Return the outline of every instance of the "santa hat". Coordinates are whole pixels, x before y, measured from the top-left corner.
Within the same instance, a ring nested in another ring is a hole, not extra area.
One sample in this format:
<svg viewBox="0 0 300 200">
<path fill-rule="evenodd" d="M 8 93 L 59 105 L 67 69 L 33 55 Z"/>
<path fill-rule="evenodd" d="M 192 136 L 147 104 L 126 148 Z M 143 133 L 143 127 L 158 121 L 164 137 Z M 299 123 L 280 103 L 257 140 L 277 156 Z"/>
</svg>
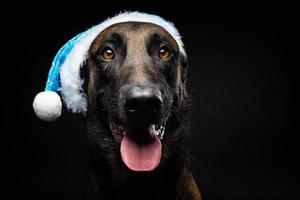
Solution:
<svg viewBox="0 0 300 200">
<path fill-rule="evenodd" d="M 74 113 L 85 113 L 87 108 L 86 96 L 82 88 L 83 80 L 80 76 L 80 69 L 88 57 L 88 49 L 95 38 L 105 29 L 117 23 L 128 22 L 146 22 L 155 24 L 161 27 L 171 34 L 176 41 L 180 49 L 180 52 L 185 55 L 182 41 L 178 31 L 171 22 L 169 22 L 158 16 L 137 12 L 124 12 L 101 23 L 76 36 L 70 40 L 59 50 L 54 59 L 48 75 L 45 91 L 38 93 L 33 102 L 34 113 L 41 119 L 45 121 L 53 121 L 61 115 L 62 103 L 60 97 L 56 92 L 60 92 L 66 107 Z"/>
</svg>

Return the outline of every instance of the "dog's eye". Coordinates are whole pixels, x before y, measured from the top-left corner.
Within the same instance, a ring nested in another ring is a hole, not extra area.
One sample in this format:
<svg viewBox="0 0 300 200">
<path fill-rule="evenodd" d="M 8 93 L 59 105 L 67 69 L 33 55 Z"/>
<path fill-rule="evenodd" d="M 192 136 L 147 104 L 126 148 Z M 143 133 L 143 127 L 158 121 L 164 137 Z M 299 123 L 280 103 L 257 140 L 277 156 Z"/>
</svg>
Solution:
<svg viewBox="0 0 300 200">
<path fill-rule="evenodd" d="M 107 60 L 112 60 L 115 56 L 114 52 L 113 52 L 112 48 L 108 47 L 106 47 L 102 50 L 101 55 L 102 57 Z"/>
<path fill-rule="evenodd" d="M 166 46 L 162 46 L 159 50 L 159 57 L 164 60 L 168 58 L 169 58 L 170 54 L 170 51 L 168 47 Z"/>
</svg>

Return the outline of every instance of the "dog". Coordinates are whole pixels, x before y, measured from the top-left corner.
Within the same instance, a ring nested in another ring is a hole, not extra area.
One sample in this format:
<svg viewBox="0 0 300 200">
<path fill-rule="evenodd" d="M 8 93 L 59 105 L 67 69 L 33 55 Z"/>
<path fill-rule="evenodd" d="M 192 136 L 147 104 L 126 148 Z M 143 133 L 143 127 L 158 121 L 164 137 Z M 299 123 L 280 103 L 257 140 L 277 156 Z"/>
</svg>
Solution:
<svg viewBox="0 0 300 200">
<path fill-rule="evenodd" d="M 172 23 L 166 21 L 158 16 L 137 12 L 125 12 L 111 18 L 71 39 L 59 50 L 54 59 L 47 79 L 45 91 L 38 93 L 33 102 L 33 108 L 36 115 L 44 121 L 53 121 L 61 115 L 62 103 L 61 99 L 57 92 L 60 92 L 66 106 L 71 111 L 85 114 L 86 128 L 91 157 L 90 184 L 87 200 L 118 200 L 122 199 L 141 200 L 201 200 L 200 194 L 192 174 L 189 148 L 188 113 L 191 100 L 186 87 L 187 75 L 187 57 L 179 33 Z"/>
<path fill-rule="evenodd" d="M 174 38 L 163 28 L 155 24 L 143 22 L 125 22 L 112 25 L 100 33 L 93 41 L 88 51 L 89 56 L 83 68 L 86 80 L 84 86 L 87 96 L 86 126 L 91 156 L 90 187 L 87 200 L 117 200 L 122 199 L 141 200 L 200 200 L 201 196 L 192 174 L 189 149 L 188 112 L 191 99 L 189 98 L 186 86 L 187 76 L 187 57 L 180 52 L 179 47 Z"/>
</svg>

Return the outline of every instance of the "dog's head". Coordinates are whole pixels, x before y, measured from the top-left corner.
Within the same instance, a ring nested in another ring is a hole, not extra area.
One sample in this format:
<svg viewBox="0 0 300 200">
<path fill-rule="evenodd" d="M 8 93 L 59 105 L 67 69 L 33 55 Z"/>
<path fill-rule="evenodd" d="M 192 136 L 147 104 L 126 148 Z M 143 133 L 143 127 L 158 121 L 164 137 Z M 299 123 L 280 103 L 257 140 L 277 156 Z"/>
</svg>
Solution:
<svg viewBox="0 0 300 200">
<path fill-rule="evenodd" d="M 53 121 L 61 115 L 62 101 L 56 92 L 60 91 L 67 108 L 73 112 L 85 113 L 90 144 L 97 159 L 106 159 L 100 163 L 116 162 L 122 162 L 130 169 L 134 171 L 152 171 L 167 158 L 169 160 L 174 155 L 180 154 L 177 147 L 177 153 L 173 153 L 172 147 L 182 141 L 182 137 L 177 137 L 181 123 L 184 119 L 187 102 L 187 96 L 185 87 L 186 77 L 186 56 L 179 33 L 172 23 L 166 21 L 158 16 L 136 12 L 125 12 L 107 20 L 79 34 L 70 40 L 59 50 L 54 59 L 48 77 L 45 90 L 36 95 L 33 104 L 34 111 L 38 117 L 46 121 Z"/>
<path fill-rule="evenodd" d="M 86 90 L 88 102 L 87 111 L 88 120 L 92 120 L 96 123 L 101 123 L 103 128 L 109 130 L 109 137 L 113 138 L 115 143 L 120 149 L 119 153 L 125 165 L 130 169 L 134 171 L 152 171 L 158 166 L 162 158 L 163 145 L 165 144 L 164 140 L 175 129 L 179 126 L 180 120 L 177 115 L 186 103 L 187 97 L 185 86 L 186 76 L 186 56 L 182 53 L 175 39 L 162 27 L 151 23 L 137 22 L 124 22 L 110 26 L 100 33 L 92 43 L 89 49 L 89 57 L 86 63 L 86 73 L 87 79 Z"/>
</svg>

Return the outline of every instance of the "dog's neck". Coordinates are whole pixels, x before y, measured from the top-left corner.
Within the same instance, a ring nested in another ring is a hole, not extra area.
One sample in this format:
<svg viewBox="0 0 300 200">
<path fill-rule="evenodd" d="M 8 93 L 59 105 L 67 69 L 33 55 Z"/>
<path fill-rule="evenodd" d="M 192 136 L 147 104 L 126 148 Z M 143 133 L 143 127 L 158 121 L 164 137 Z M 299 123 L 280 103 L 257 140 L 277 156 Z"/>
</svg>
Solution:
<svg viewBox="0 0 300 200">
<path fill-rule="evenodd" d="M 92 172 L 91 179 L 91 184 L 90 199 L 108 199 L 112 200 L 127 199 L 137 200 L 138 199 L 151 200 L 166 199 L 175 199 L 174 190 L 175 192 L 179 181 L 179 175 L 172 176 L 173 173 L 170 173 L 163 170 L 159 170 L 159 171 L 147 174 L 137 174 L 133 173 L 127 174 L 120 174 L 119 177 L 111 176 L 108 178 L 104 178 L 107 181 L 103 182 L 103 173 L 96 172 Z"/>
</svg>

